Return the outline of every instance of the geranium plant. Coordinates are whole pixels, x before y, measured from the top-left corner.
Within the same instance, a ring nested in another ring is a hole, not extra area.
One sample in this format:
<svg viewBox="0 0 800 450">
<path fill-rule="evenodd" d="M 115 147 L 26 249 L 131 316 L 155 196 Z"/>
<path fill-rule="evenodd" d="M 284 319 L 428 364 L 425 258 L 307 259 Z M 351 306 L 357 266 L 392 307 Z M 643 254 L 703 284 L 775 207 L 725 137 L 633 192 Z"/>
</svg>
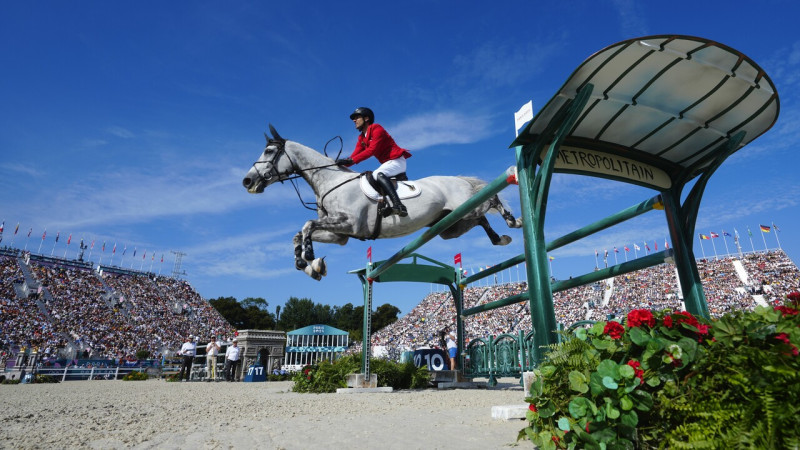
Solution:
<svg viewBox="0 0 800 450">
<path fill-rule="evenodd" d="M 710 448 L 753 447 L 775 448 L 795 441 L 799 436 L 792 421 L 800 400 L 799 368 L 796 343 L 800 342 L 799 293 L 791 293 L 785 304 L 758 308 L 751 312 L 738 312 L 710 322 L 686 312 L 637 310 L 630 311 L 623 323 L 615 321 L 598 322 L 590 328 L 581 328 L 551 349 L 545 363 L 537 370 L 529 399 L 528 426 L 519 432 L 519 437 L 529 439 L 541 449 L 570 448 L 680 448 L 700 445 Z"/>
</svg>

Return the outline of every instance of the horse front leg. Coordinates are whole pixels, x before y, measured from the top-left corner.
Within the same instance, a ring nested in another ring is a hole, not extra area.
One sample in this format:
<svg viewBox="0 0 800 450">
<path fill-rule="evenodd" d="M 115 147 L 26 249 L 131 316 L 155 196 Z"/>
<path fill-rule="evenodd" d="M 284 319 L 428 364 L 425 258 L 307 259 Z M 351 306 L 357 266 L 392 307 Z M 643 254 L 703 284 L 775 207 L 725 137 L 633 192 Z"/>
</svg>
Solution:
<svg viewBox="0 0 800 450">
<path fill-rule="evenodd" d="M 298 234 L 294 237 L 296 264 L 296 268 L 305 272 L 314 279 L 318 280 L 327 275 L 327 268 L 324 258 L 316 258 L 314 254 L 313 245 L 312 241 L 328 243 L 335 243 L 343 245 L 348 241 L 348 236 L 336 233 L 342 222 L 342 217 L 333 218 L 329 217 L 321 220 L 311 220 L 306 223 Z"/>
</svg>

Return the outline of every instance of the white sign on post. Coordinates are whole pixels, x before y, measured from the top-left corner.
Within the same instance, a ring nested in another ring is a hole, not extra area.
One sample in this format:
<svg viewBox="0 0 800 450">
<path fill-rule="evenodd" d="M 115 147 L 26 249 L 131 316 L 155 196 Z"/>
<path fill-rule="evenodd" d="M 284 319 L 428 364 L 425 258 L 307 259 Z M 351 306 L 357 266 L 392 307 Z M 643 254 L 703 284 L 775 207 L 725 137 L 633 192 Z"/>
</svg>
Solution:
<svg viewBox="0 0 800 450">
<path fill-rule="evenodd" d="M 533 119 L 532 100 L 525 104 L 514 114 L 515 118 L 515 127 L 516 135 L 519 136 L 519 130 L 529 121 Z"/>
</svg>

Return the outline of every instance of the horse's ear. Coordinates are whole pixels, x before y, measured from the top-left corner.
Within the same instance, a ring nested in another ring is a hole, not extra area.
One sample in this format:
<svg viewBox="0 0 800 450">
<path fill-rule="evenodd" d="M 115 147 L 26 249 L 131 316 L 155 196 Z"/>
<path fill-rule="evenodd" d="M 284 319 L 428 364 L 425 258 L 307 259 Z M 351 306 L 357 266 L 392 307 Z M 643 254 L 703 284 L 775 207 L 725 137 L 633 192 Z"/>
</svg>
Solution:
<svg viewBox="0 0 800 450">
<path fill-rule="evenodd" d="M 269 128 L 272 135 L 275 140 L 284 141 L 285 141 L 278 133 L 272 124 L 269 124 Z"/>
<path fill-rule="evenodd" d="M 267 142 L 268 144 L 269 142 L 269 137 L 265 131 L 264 134 L 265 138 Z"/>
</svg>

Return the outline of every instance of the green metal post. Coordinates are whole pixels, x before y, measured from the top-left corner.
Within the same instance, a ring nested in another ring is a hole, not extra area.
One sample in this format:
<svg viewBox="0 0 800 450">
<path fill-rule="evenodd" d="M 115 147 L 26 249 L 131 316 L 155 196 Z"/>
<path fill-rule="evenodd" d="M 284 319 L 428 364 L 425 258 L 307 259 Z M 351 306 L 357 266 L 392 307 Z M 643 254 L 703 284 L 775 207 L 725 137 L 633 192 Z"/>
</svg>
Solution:
<svg viewBox="0 0 800 450">
<path fill-rule="evenodd" d="M 685 309 L 692 314 L 709 318 L 710 316 L 700 277 L 693 254 L 691 246 L 691 237 L 686 235 L 680 213 L 678 191 L 674 188 L 662 193 L 664 199 L 665 211 L 668 227 L 672 241 L 679 281 L 683 295 Z"/>
<path fill-rule="evenodd" d="M 369 382 L 370 376 L 371 339 L 371 320 L 372 298 L 372 281 L 367 279 L 364 275 L 358 274 L 358 277 L 362 283 L 362 287 L 364 298 L 364 311 L 363 318 L 362 341 L 362 353 L 361 372 L 365 377 L 365 381 Z M 367 263 L 367 271 L 368 271 L 372 263 Z"/>
<path fill-rule="evenodd" d="M 568 102 L 556 115 L 547 130 L 532 143 L 516 148 L 518 179 L 523 219 L 523 229 L 525 252 L 527 263 L 528 287 L 531 318 L 534 331 L 534 343 L 537 348 L 545 347 L 557 342 L 555 315 L 550 287 L 550 277 L 544 232 L 547 198 L 556 158 L 561 142 L 574 125 L 587 102 L 593 88 L 592 84 L 586 84 L 577 95 L 575 99 Z M 534 175 L 535 168 L 540 154 L 549 142 L 549 146 L 538 172 Z"/>
<path fill-rule="evenodd" d="M 451 368 L 451 370 L 460 371 L 463 367 L 463 363 L 461 354 L 464 350 L 464 333 L 463 318 L 461 313 L 463 309 L 463 290 L 462 285 L 455 286 L 451 284 L 449 287 L 453 298 L 456 310 L 456 338 L 457 346 L 456 367 Z M 461 274 L 457 274 L 457 278 L 460 278 Z"/>
</svg>

